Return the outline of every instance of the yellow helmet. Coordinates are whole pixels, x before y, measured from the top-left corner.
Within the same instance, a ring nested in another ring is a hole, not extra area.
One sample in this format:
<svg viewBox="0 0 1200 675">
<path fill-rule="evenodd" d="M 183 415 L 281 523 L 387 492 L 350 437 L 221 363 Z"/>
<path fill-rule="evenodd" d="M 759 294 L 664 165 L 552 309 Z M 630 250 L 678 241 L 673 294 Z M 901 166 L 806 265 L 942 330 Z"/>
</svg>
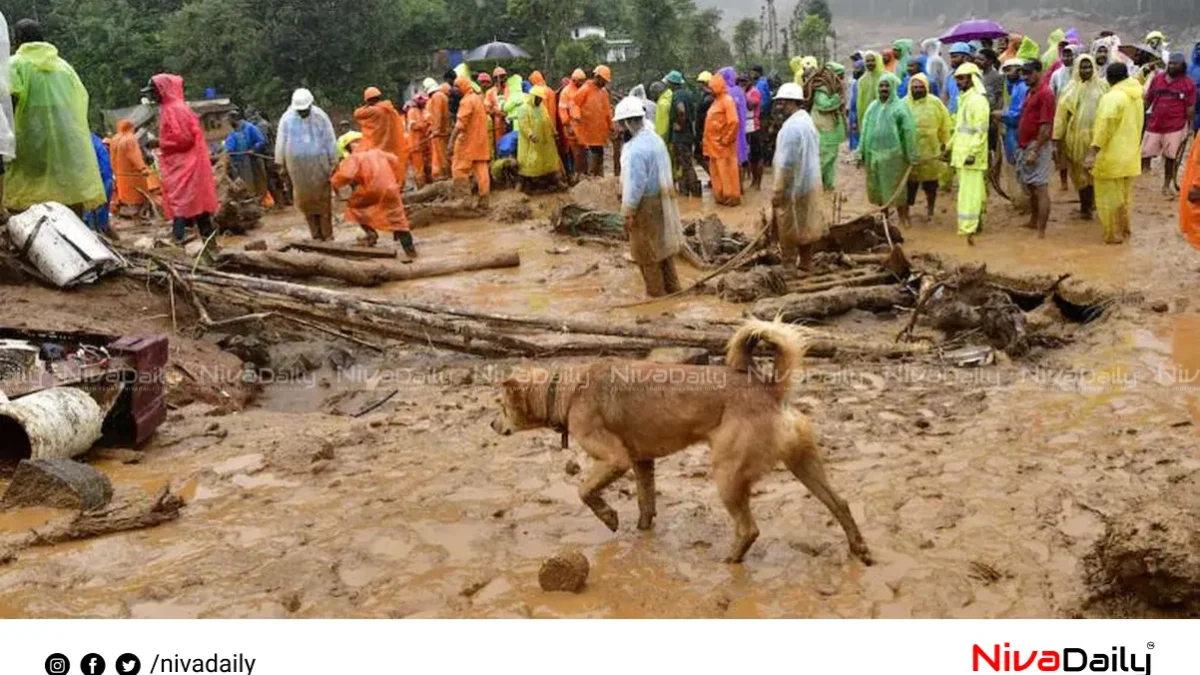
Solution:
<svg viewBox="0 0 1200 675">
<path fill-rule="evenodd" d="M 698 82 L 703 83 L 707 83 L 712 80 L 713 76 L 711 72 L 707 71 L 704 71 L 699 74 L 697 78 Z"/>
</svg>

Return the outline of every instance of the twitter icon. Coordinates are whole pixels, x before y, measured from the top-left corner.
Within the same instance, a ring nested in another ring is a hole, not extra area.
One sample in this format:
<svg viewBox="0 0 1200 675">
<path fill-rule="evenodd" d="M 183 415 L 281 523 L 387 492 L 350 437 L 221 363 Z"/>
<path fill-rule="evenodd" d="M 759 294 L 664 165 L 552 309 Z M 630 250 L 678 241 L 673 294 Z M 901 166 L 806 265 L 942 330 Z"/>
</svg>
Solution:
<svg viewBox="0 0 1200 675">
<path fill-rule="evenodd" d="M 116 660 L 116 671 L 117 675 L 136 675 L 140 672 L 141 666 L 140 660 L 135 654 L 129 653 L 124 653 Z"/>
</svg>

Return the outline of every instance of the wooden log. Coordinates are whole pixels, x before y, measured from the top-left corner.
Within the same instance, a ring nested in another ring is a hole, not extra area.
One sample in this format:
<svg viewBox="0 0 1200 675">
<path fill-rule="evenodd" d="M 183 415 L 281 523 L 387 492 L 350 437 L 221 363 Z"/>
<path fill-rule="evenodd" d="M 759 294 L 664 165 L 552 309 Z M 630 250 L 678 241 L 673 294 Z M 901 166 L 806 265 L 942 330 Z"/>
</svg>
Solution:
<svg viewBox="0 0 1200 675">
<path fill-rule="evenodd" d="M 320 253 L 351 258 L 368 258 L 391 259 L 397 257 L 397 250 L 389 247 L 369 247 L 314 241 L 289 242 L 285 250 L 295 249 L 300 251 Z"/>
<path fill-rule="evenodd" d="M 421 204 L 441 200 L 450 199 L 453 195 L 453 183 L 449 181 L 441 181 L 431 183 L 417 190 L 405 192 L 401 197 L 406 206 L 412 204 Z"/>
<path fill-rule="evenodd" d="M 875 247 L 888 244 L 888 235 L 884 233 L 883 219 L 873 212 L 848 222 L 831 226 L 829 233 L 814 245 L 815 252 L 838 251 L 847 253 L 866 252 Z M 899 243 L 903 241 L 903 235 L 899 229 L 889 223 L 888 230 L 892 242 Z"/>
<path fill-rule="evenodd" d="M 420 204 L 405 207 L 411 229 L 425 228 L 438 223 L 451 220 L 467 220 L 484 218 L 490 215 L 488 209 L 478 206 L 474 199 L 460 199 L 447 202 L 435 202 L 427 204 Z"/>
<path fill-rule="evenodd" d="M 824 319 L 840 315 L 855 309 L 870 311 L 882 311 L 891 309 L 896 306 L 910 306 L 913 301 L 912 296 L 900 287 L 888 285 L 835 289 L 805 294 L 794 294 L 761 300 L 755 304 L 750 313 L 753 317 L 770 320 L 779 316 L 786 322 L 795 322 L 807 319 Z"/>
<path fill-rule="evenodd" d="M 12 551 L 33 546 L 52 545 L 68 541 L 97 537 L 118 532 L 148 528 L 177 519 L 185 502 L 179 497 L 171 493 L 164 486 L 149 502 L 125 503 L 97 512 L 81 513 L 68 520 L 55 521 L 40 529 L 32 529 L 0 542 L 0 549 Z"/>
<path fill-rule="evenodd" d="M 513 251 L 477 255 L 451 259 L 424 260 L 411 264 L 375 262 L 353 262 L 314 253 L 266 251 L 261 252 L 227 251 L 218 256 L 219 263 L 240 269 L 280 276 L 301 278 L 322 277 L 337 279 L 356 286 L 373 286 L 390 281 L 399 281 L 453 274 L 460 272 L 519 266 L 519 254 Z"/>
<path fill-rule="evenodd" d="M 845 276 L 815 283 L 806 283 L 806 279 L 798 282 L 789 282 L 788 292 L 798 294 L 819 292 L 842 287 L 847 288 L 852 287 L 871 286 L 888 283 L 895 279 L 890 272 L 872 272 L 865 274 L 859 274 L 851 276 Z"/>
</svg>

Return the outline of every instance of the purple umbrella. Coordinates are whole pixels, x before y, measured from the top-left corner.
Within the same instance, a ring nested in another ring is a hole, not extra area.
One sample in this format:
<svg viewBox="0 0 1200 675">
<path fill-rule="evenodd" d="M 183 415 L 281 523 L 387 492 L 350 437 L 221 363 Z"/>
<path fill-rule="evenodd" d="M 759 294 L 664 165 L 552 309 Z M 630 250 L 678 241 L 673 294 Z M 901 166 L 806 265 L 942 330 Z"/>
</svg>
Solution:
<svg viewBox="0 0 1200 675">
<path fill-rule="evenodd" d="M 969 20 L 956 25 L 946 34 L 939 38 L 942 43 L 967 42 L 974 40 L 993 39 L 1008 36 L 1008 32 L 997 22 L 989 20 Z"/>
</svg>

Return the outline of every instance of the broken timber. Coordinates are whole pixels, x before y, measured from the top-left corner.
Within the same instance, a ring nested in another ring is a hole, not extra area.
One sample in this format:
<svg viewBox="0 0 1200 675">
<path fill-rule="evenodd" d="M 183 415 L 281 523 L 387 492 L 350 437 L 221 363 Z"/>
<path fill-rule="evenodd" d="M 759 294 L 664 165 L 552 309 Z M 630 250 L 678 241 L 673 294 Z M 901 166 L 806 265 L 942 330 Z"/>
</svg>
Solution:
<svg viewBox="0 0 1200 675">
<path fill-rule="evenodd" d="M 300 278 L 321 277 L 333 278 L 357 286 L 373 286 L 388 282 L 447 275 L 467 271 L 513 267 L 520 266 L 519 255 L 513 251 L 476 255 L 453 259 L 420 261 L 412 264 L 376 262 L 353 262 L 314 253 L 265 251 L 260 252 L 228 251 L 217 256 L 220 264 L 243 270 L 279 276 Z"/>
</svg>

